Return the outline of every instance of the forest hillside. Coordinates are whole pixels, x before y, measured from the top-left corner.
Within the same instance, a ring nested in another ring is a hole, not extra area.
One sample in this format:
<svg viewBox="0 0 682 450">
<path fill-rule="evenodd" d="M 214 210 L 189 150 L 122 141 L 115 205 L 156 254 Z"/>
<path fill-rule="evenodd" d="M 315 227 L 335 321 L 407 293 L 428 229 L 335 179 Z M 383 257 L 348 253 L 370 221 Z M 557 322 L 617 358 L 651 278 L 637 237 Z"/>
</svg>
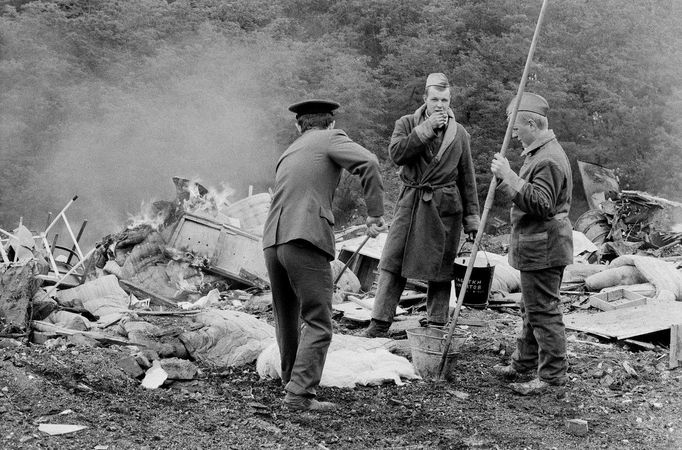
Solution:
<svg viewBox="0 0 682 450">
<path fill-rule="evenodd" d="M 429 72 L 445 72 L 453 86 L 453 111 L 470 134 L 482 201 L 490 181 L 489 164 L 493 154 L 500 149 L 506 127 L 504 109 L 516 91 L 542 2 L 510 0 L 413 1 L 409 0 L 57 0 L 31 2 L 0 0 L 0 228 L 13 229 L 20 218 L 36 230 L 42 228 L 48 211 L 56 212 L 75 194 L 80 196 L 72 215 L 88 219 L 99 236 L 118 230 L 127 215 L 138 212 L 141 202 L 173 197 L 172 176 L 196 177 L 209 187 L 224 184 L 240 199 L 251 184 L 257 193 L 271 187 L 276 159 L 296 136 L 288 105 L 306 97 L 332 98 L 342 104 L 336 125 L 379 156 L 385 171 L 389 207 L 397 194 L 396 167 L 387 159 L 387 145 L 395 120 L 420 106 L 424 80 Z M 545 95 L 551 106 L 549 121 L 574 166 L 575 202 L 571 216 L 574 220 L 586 208 L 576 161 L 581 160 L 616 169 L 623 189 L 640 190 L 682 202 L 682 2 L 671 0 L 550 0 L 526 90 Z M 359 187 L 345 179 L 336 205 L 341 225 L 354 219 Z M 518 143 L 507 153 L 516 169 L 520 166 Z M 505 220 L 506 199 L 499 199 L 494 214 Z"/>
</svg>

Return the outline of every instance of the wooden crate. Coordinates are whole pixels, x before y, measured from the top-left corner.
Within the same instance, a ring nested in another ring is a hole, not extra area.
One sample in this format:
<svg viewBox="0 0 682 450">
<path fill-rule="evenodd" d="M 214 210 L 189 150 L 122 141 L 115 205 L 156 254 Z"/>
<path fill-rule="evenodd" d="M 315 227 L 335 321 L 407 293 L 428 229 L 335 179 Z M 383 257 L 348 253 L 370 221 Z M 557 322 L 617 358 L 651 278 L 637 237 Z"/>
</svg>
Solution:
<svg viewBox="0 0 682 450">
<path fill-rule="evenodd" d="M 232 226 L 216 222 L 207 218 L 188 213 L 185 213 L 176 226 L 170 241 L 170 245 L 175 248 L 208 258 L 210 271 L 250 285 L 254 285 L 254 277 L 269 285 L 269 282 L 262 249 L 262 242 L 259 237 Z"/>
<path fill-rule="evenodd" d="M 603 311 L 633 307 L 634 306 L 645 305 L 647 302 L 645 297 L 639 294 L 631 292 L 625 289 L 617 289 L 615 290 L 601 293 L 590 296 L 590 306 L 597 308 Z"/>
</svg>

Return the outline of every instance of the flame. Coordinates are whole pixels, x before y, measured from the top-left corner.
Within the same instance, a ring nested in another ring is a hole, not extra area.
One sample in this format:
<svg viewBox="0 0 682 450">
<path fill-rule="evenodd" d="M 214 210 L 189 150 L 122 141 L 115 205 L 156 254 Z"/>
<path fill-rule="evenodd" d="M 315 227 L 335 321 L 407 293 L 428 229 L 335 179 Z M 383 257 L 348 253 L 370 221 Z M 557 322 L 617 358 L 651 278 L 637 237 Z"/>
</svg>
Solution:
<svg viewBox="0 0 682 450">
<path fill-rule="evenodd" d="M 221 183 L 220 188 L 207 188 L 199 184 L 197 180 L 188 180 L 183 184 L 182 191 L 187 194 L 180 196 L 174 201 L 142 202 L 140 212 L 136 215 L 130 215 L 128 219 L 127 228 L 132 229 L 143 226 L 148 226 L 156 231 L 160 230 L 177 211 L 178 207 L 185 212 L 206 216 L 210 218 L 218 218 L 221 209 L 230 205 L 229 198 L 236 192 L 225 183 Z"/>
<path fill-rule="evenodd" d="M 133 229 L 138 227 L 147 226 L 151 227 L 153 230 L 157 231 L 161 228 L 168 217 L 168 208 L 160 208 L 153 202 L 145 202 L 143 201 L 140 209 L 140 213 L 136 215 L 128 217 L 127 229 Z"/>
<path fill-rule="evenodd" d="M 225 183 L 221 184 L 220 188 L 206 188 L 208 192 L 203 195 L 200 194 L 198 184 L 194 182 L 188 184 L 187 189 L 189 193 L 189 198 L 183 202 L 182 207 L 184 211 L 192 213 L 203 213 L 216 218 L 220 210 L 230 204 L 229 199 L 234 193 L 234 190 Z"/>
</svg>

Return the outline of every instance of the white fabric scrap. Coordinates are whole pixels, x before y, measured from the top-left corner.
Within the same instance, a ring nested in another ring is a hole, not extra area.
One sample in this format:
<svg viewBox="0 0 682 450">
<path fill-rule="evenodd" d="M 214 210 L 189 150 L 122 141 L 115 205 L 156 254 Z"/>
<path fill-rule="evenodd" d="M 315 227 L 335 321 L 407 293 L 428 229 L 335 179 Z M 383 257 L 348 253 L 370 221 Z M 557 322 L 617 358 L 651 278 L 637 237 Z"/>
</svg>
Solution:
<svg viewBox="0 0 682 450">
<path fill-rule="evenodd" d="M 165 382 L 168 377 L 168 373 L 161 367 L 159 360 L 153 360 L 152 367 L 147 370 L 144 378 L 141 383 L 142 386 L 148 389 L 155 389 L 161 386 Z"/>
<path fill-rule="evenodd" d="M 194 331 L 182 333 L 179 338 L 186 347 L 192 358 L 219 367 L 230 367 L 243 365 L 255 361 L 260 353 L 275 340 L 275 331 L 274 327 L 248 314 L 236 311 L 209 309 L 197 314 L 193 319 L 198 323 L 204 324 L 204 328 Z"/>
<path fill-rule="evenodd" d="M 122 289 L 118 283 L 118 279 L 113 275 L 106 275 L 73 288 L 58 291 L 56 295 L 58 303 L 65 306 L 72 306 L 76 302 L 80 302 L 84 308 L 94 315 L 101 316 L 127 310 L 130 300 L 128 294 Z"/>
<path fill-rule="evenodd" d="M 320 385 L 328 387 L 347 387 L 352 388 L 358 385 L 378 385 L 388 382 L 393 382 L 399 385 L 403 384 L 403 379 L 420 379 L 413 366 L 406 358 L 389 353 L 389 349 L 395 346 L 394 341 L 387 339 L 372 339 L 346 335 L 334 335 L 327 356 Z M 280 353 L 277 344 L 273 343 L 261 353 L 257 361 L 257 370 L 261 378 L 281 378 Z"/>
<path fill-rule="evenodd" d="M 200 298 L 194 302 L 179 302 L 178 305 L 181 309 L 186 310 L 194 310 L 203 309 L 212 306 L 216 305 L 220 300 L 220 294 L 218 289 L 213 289 L 206 295 Z"/>
</svg>

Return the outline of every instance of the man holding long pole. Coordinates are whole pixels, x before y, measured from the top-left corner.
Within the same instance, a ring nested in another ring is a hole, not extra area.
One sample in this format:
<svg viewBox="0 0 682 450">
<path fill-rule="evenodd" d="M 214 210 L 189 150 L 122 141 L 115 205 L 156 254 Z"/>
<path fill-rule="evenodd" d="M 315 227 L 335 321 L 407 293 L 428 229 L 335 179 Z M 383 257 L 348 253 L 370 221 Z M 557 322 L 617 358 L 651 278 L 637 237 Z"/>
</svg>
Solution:
<svg viewBox="0 0 682 450">
<path fill-rule="evenodd" d="M 568 217 L 571 202 L 572 178 L 570 163 L 554 134 L 548 127 L 547 113 L 549 106 L 544 97 L 527 92 L 522 95 L 513 127 L 513 134 L 523 145 L 524 164 L 518 175 L 510 168 L 508 160 L 501 154 L 496 154 L 491 165 L 491 171 L 499 181 L 498 190 L 504 191 L 512 199 L 511 220 L 512 226 L 509 259 L 510 266 L 520 270 L 521 278 L 523 327 L 510 365 L 497 365 L 492 369 L 495 373 L 509 379 L 537 369 L 537 377 L 528 382 L 509 384 L 512 389 L 523 395 L 542 393 L 551 387 L 565 384 L 567 367 L 565 329 L 559 305 L 560 299 L 559 291 L 565 266 L 573 261 L 572 227 Z M 516 99 L 507 108 L 508 117 Z"/>
</svg>

